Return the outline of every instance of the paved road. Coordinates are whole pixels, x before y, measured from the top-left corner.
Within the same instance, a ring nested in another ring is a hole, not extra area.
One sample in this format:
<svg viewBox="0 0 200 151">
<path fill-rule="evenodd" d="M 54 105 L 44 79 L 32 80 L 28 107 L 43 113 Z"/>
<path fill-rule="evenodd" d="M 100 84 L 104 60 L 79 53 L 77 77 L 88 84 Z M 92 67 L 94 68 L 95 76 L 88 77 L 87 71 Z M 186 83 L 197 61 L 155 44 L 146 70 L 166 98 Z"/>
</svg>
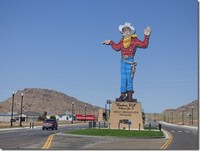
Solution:
<svg viewBox="0 0 200 151">
<path fill-rule="evenodd" d="M 181 125 L 168 124 L 168 123 L 161 122 L 162 128 L 166 129 L 168 131 L 172 134 L 173 138 L 172 142 L 170 144 L 167 148 L 167 149 L 184 150 L 192 150 L 199 149 L 199 135 L 198 128 Z M 157 125 L 160 123 L 152 123 L 152 125 Z"/>
<path fill-rule="evenodd" d="M 28 149 L 37 150 L 42 148 L 46 142 L 52 138 L 50 145 L 48 149 L 77 149 L 75 150 L 84 149 L 94 149 L 92 150 L 101 149 L 133 149 L 161 149 L 164 144 L 166 144 L 167 138 L 159 139 L 143 139 L 127 138 L 105 137 L 76 136 L 63 134 L 62 132 L 71 130 L 75 129 L 79 129 L 88 127 L 87 122 L 86 124 L 61 126 L 56 130 L 41 130 L 41 128 L 29 129 L 20 129 L 16 130 L 0 131 L 0 148 L 4 150 L 13 150 L 13 149 L 17 150 Z M 173 137 L 171 144 L 167 145 L 167 149 L 177 149 L 181 150 L 188 149 L 199 149 L 199 145 L 198 130 L 197 128 L 191 128 L 183 126 L 176 126 L 162 123 L 162 127 L 171 133 Z M 160 123 L 152 122 L 152 125 L 157 125 Z M 52 137 L 49 137 L 53 135 L 51 134 L 56 134 Z"/>
<path fill-rule="evenodd" d="M 65 131 L 69 131 L 73 129 L 78 129 L 88 127 L 88 125 L 84 124 L 80 124 L 82 125 L 74 125 L 60 126 L 59 125 L 58 130 L 42 130 L 41 127 L 36 128 L 32 129 L 27 128 L 21 129 L 8 130 L 4 131 L 0 131 L 0 149 L 7 150 L 18 149 L 16 150 L 25 149 L 41 149 L 49 136 L 49 135 Z"/>
<path fill-rule="evenodd" d="M 149 138 L 129 138 L 109 137 L 105 137 L 96 136 L 98 137 L 92 136 L 83 136 L 71 135 L 61 134 L 57 134 L 54 136 L 54 140 L 51 145 L 50 149 L 62 149 L 66 150 L 67 149 L 80 150 L 84 149 L 85 150 L 125 150 L 146 149 L 150 149 L 154 150 L 159 149 L 166 143 L 166 139 L 164 138 L 153 138 L 155 139 Z"/>
<path fill-rule="evenodd" d="M 70 125 L 59 127 L 58 130 L 41 130 L 41 128 L 29 129 L 10 130 L 6 131 L 0 131 L 0 148 L 4 150 L 14 150 L 12 149 L 18 150 L 29 149 L 33 150 L 44 149 L 57 149 L 62 150 L 60 149 L 69 150 L 79 150 L 86 149 L 84 150 L 93 149 L 93 150 L 100 149 L 106 150 L 109 149 L 160 149 L 165 143 L 167 139 L 166 138 L 156 139 L 144 139 L 128 138 L 106 137 L 83 136 L 71 135 L 62 133 L 65 131 L 69 131 L 75 129 L 79 129 L 83 128 L 88 127 L 88 126 L 87 122 L 86 124 L 78 125 Z"/>
</svg>

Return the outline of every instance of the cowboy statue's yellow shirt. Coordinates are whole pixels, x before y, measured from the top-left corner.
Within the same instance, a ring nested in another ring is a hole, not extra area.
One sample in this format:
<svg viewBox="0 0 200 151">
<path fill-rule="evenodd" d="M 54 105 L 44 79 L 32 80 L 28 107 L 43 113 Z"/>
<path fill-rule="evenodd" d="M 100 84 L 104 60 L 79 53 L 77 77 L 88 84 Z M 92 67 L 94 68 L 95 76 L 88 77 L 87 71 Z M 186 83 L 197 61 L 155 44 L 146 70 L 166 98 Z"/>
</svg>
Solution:
<svg viewBox="0 0 200 151">
<path fill-rule="evenodd" d="M 130 35 L 129 37 L 125 38 L 123 38 L 122 42 L 123 40 L 123 46 L 124 48 L 128 48 L 130 46 L 131 42 L 131 38 L 134 38 L 138 36 L 135 34 Z"/>
</svg>

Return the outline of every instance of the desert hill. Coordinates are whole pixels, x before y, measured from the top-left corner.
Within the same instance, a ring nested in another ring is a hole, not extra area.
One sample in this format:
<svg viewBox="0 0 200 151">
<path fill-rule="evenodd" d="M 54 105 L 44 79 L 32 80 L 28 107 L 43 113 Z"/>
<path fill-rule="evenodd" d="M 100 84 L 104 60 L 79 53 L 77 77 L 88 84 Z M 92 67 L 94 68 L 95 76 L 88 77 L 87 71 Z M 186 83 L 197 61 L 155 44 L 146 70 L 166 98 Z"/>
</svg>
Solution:
<svg viewBox="0 0 200 151">
<path fill-rule="evenodd" d="M 183 112 L 189 113 L 187 114 L 191 113 L 193 107 L 193 112 L 196 113 L 197 113 L 199 105 L 198 102 L 198 100 L 195 100 L 187 104 L 177 108 L 178 109 L 167 109 L 162 112 L 165 113 L 171 113 L 172 112 L 177 113 L 181 113 L 183 109 L 185 111 Z"/>
<path fill-rule="evenodd" d="M 164 121 L 170 123 L 179 124 L 192 125 L 192 121 L 193 122 L 193 126 L 197 126 L 199 122 L 199 104 L 198 100 L 195 100 L 191 102 L 187 104 L 186 104 L 174 109 L 166 109 L 161 113 L 149 113 L 145 115 L 147 115 L 149 119 L 153 120 Z"/>
<path fill-rule="evenodd" d="M 199 104 L 198 100 L 195 100 L 187 104 L 182 106 L 175 109 L 167 109 L 163 111 L 164 116 L 165 114 L 165 118 L 164 120 L 171 123 L 174 122 L 172 123 L 182 124 L 184 121 L 184 124 L 189 125 L 191 125 L 192 121 L 192 117 L 193 119 L 193 125 L 198 125 L 199 116 L 198 112 L 199 108 Z"/>
<path fill-rule="evenodd" d="M 45 111 L 49 114 L 57 115 L 58 114 L 62 114 L 66 112 L 67 111 L 71 113 L 72 109 L 72 104 L 74 101 L 74 113 L 76 114 L 80 113 L 81 114 L 85 114 L 85 104 L 86 106 L 86 113 L 89 114 L 93 114 L 95 109 L 96 113 L 100 107 L 96 106 L 94 106 L 85 102 L 80 101 L 75 98 L 59 92 L 52 90 L 36 88 L 25 88 L 27 89 L 17 91 L 14 96 L 14 112 L 20 112 L 21 106 L 21 95 L 23 92 L 23 111 L 30 111 L 37 112 L 43 114 Z M 0 102 L 0 113 L 6 113 L 11 112 L 11 107 L 12 97 L 9 98 L 2 102 Z"/>
</svg>

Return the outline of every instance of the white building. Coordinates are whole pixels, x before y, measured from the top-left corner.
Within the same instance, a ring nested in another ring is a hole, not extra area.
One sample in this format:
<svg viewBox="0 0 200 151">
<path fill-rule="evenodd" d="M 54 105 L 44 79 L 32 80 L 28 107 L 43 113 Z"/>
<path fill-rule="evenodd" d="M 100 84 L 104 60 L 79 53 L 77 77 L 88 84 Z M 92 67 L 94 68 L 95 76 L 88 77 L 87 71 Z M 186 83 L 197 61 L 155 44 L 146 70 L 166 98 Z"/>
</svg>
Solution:
<svg viewBox="0 0 200 151">
<path fill-rule="evenodd" d="M 63 114 L 56 115 L 56 119 L 61 121 L 62 120 L 72 121 L 72 114 L 67 111 Z"/>
<path fill-rule="evenodd" d="M 24 112 L 23 111 L 22 117 L 22 121 L 30 122 L 31 120 L 31 122 L 34 121 L 38 121 L 38 119 L 40 115 L 40 113 L 39 113 L 28 111 Z M 0 121 L 5 122 L 10 122 L 11 120 L 11 112 L 7 112 L 9 113 L 0 113 Z M 13 117 L 14 121 L 19 122 L 20 120 L 21 114 L 13 112 Z"/>
<path fill-rule="evenodd" d="M 0 121 L 5 122 L 10 122 L 11 120 L 11 112 L 7 113 L 0 113 Z M 13 113 L 13 119 L 15 119 L 15 117 L 18 117 L 18 114 L 14 112 Z"/>
</svg>

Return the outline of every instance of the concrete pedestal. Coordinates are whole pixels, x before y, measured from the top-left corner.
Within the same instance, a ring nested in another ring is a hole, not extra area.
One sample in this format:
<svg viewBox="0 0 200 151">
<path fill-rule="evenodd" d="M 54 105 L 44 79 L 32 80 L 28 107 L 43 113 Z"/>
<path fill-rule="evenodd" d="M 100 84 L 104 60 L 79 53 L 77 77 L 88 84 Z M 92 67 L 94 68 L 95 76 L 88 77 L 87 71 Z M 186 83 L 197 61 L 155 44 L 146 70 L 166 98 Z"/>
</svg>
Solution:
<svg viewBox="0 0 200 151">
<path fill-rule="evenodd" d="M 116 129 L 137 130 L 141 129 L 140 130 L 144 129 L 142 115 L 141 103 L 139 102 L 112 102 L 112 107 L 111 107 L 109 123 L 110 123 L 110 129 Z"/>
</svg>

